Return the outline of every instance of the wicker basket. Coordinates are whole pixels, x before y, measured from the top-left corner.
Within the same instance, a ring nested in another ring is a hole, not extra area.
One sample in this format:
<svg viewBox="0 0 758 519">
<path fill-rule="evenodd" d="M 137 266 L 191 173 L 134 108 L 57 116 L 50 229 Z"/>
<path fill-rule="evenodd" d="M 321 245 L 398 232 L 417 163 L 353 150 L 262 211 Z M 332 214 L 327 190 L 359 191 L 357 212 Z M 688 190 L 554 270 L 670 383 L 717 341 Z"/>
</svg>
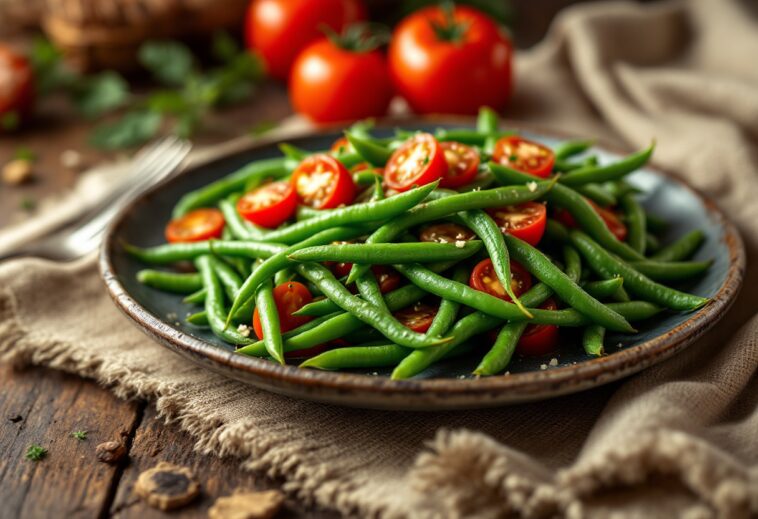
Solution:
<svg viewBox="0 0 758 519">
<path fill-rule="evenodd" d="M 239 29 L 249 0 L 46 0 L 42 23 L 47 35 L 64 53 L 72 66 L 81 70 L 89 70 L 105 68 L 127 71 L 136 66 L 136 51 L 142 42 L 149 39 L 182 38 L 198 35 L 206 35 L 222 29 Z"/>
</svg>

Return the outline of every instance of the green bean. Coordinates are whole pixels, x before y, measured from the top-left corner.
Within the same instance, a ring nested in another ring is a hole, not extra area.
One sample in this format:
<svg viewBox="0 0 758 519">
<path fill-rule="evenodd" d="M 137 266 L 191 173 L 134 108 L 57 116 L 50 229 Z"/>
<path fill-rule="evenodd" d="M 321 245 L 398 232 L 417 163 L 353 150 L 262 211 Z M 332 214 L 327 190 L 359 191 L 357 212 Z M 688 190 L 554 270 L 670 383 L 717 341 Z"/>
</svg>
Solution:
<svg viewBox="0 0 758 519">
<path fill-rule="evenodd" d="M 356 281 L 356 285 L 358 292 L 365 300 L 374 305 L 384 312 L 389 313 L 389 310 L 384 299 L 381 289 L 373 272 L 370 271 L 359 277 Z"/>
<path fill-rule="evenodd" d="M 563 160 L 585 152 L 594 145 L 594 142 L 589 140 L 574 140 L 570 141 L 564 141 L 556 147 L 554 152 L 556 159 Z"/>
<path fill-rule="evenodd" d="M 461 244 L 426 242 L 402 243 L 352 244 L 334 244 L 308 247 L 297 250 L 288 255 L 289 259 L 299 262 L 323 262 L 328 261 L 352 263 L 375 265 L 416 262 L 458 261 L 470 257 L 482 248 L 482 241 L 474 240 L 459 243 Z"/>
<path fill-rule="evenodd" d="M 223 291 L 219 280 L 213 268 L 213 258 L 207 254 L 199 257 L 194 261 L 201 275 L 207 294 L 205 300 L 205 309 L 210 326 L 213 332 L 223 340 L 233 344 L 250 344 L 252 341 L 234 330 L 227 330 L 225 324 L 226 318 L 223 301 Z"/>
<path fill-rule="evenodd" d="M 660 285 L 642 274 L 621 259 L 606 250 L 581 231 L 573 230 L 568 233 L 571 240 L 596 273 L 606 279 L 616 276 L 624 277 L 624 287 L 639 297 L 673 310 L 690 311 L 704 306 L 709 300 L 705 298 L 682 292 Z"/>
<path fill-rule="evenodd" d="M 557 183 L 546 195 L 546 199 L 569 211 L 580 226 L 584 230 L 605 248 L 625 259 L 641 260 L 645 257 L 625 243 L 618 240 L 608 228 L 602 219 L 586 199 L 569 187 Z M 490 162 L 488 166 L 498 180 L 505 183 L 514 184 L 533 182 L 535 178 L 529 175 L 495 163 Z"/>
<path fill-rule="evenodd" d="M 661 249 L 655 254 L 651 256 L 650 260 L 661 261 L 679 261 L 689 259 L 695 253 L 705 240 L 705 235 L 700 229 L 691 231 L 680 238 L 673 243 Z"/>
<path fill-rule="evenodd" d="M 492 329 L 502 322 L 500 319 L 478 312 L 474 312 L 460 319 L 449 332 L 453 340 L 445 344 L 429 349 L 415 351 L 403 359 L 392 372 L 391 379 L 396 380 L 409 378 L 416 375 L 438 360 L 450 354 L 469 339 L 474 336 Z"/>
<path fill-rule="evenodd" d="M 395 365 L 408 355 L 409 349 L 393 344 L 346 347 L 328 351 L 311 358 L 300 364 L 300 368 L 315 368 L 325 370 L 390 367 Z"/>
<path fill-rule="evenodd" d="M 195 326 L 208 326 L 209 324 L 207 313 L 203 310 L 204 311 L 194 313 L 186 317 L 186 322 Z"/>
<path fill-rule="evenodd" d="M 583 348 L 588 355 L 595 357 L 601 357 L 604 353 L 604 347 L 603 343 L 605 335 L 605 328 L 598 325 L 589 325 L 584 330 L 582 340 Z"/>
<path fill-rule="evenodd" d="M 478 131 L 487 135 L 483 147 L 485 153 L 491 154 L 493 150 L 498 137 L 497 135 L 499 124 L 499 119 L 497 113 L 488 107 L 484 107 L 479 110 L 476 126 Z"/>
<path fill-rule="evenodd" d="M 454 129 L 437 129 L 434 133 L 436 139 L 440 141 L 456 141 L 464 144 L 478 146 L 484 146 L 489 134 L 475 130 L 463 128 L 458 128 Z M 514 132 L 503 132 L 499 131 L 496 136 L 499 138 L 512 134 Z"/>
<path fill-rule="evenodd" d="M 296 163 L 300 162 L 312 153 L 307 150 L 302 149 L 288 143 L 281 143 L 277 146 L 284 156 L 292 160 Z"/>
<path fill-rule="evenodd" d="M 207 292 L 204 287 L 186 296 L 182 301 L 185 304 L 199 304 L 204 302 L 207 294 Z"/>
<path fill-rule="evenodd" d="M 509 250 L 505 243 L 501 229 L 486 213 L 480 210 L 466 211 L 459 213 L 460 219 L 484 242 L 495 272 L 507 295 L 528 318 L 532 316 L 524 306 L 513 290 L 512 285 Z M 482 108 L 480 115 L 486 111 Z"/>
<path fill-rule="evenodd" d="M 259 229 L 242 217 L 237 210 L 236 205 L 230 200 L 226 199 L 222 199 L 218 205 L 224 216 L 226 224 L 226 228 L 230 229 L 235 239 L 244 240 L 261 240 L 265 238 L 265 232 Z"/>
<path fill-rule="evenodd" d="M 383 177 L 373 169 L 363 170 L 353 173 L 353 180 L 355 184 L 360 185 L 364 185 L 373 183 L 377 180 L 382 181 Z"/>
<path fill-rule="evenodd" d="M 295 245 L 280 248 L 278 252 L 265 260 L 243 283 L 232 304 L 230 315 L 234 313 L 239 307 L 251 298 L 263 281 L 275 275 L 278 271 L 288 267 L 294 262 L 288 257 L 301 247 L 308 247 L 314 245 L 320 245 L 337 241 L 351 239 L 363 233 L 362 228 L 344 227 L 335 227 L 323 230 Z"/>
<path fill-rule="evenodd" d="M 553 311 L 538 309 L 530 309 L 534 319 L 527 319 L 514 304 L 491 295 L 474 289 L 465 284 L 456 282 L 434 273 L 417 264 L 395 265 L 396 269 L 412 282 L 421 288 L 439 297 L 456 301 L 484 313 L 503 320 L 522 321 L 538 324 L 562 324 L 575 322 L 577 316 L 583 317 L 578 311 L 573 314 L 567 314 L 563 311 Z M 588 295 L 576 297 L 573 293 L 571 299 L 591 300 L 604 309 L 596 310 L 595 305 L 589 307 L 593 309 L 593 319 L 597 318 L 602 322 L 607 322 L 618 331 L 635 331 L 625 319 L 612 310 L 610 306 L 601 304 Z M 565 283 L 560 283 L 561 291 L 567 292 L 564 288 Z M 565 280 L 570 282 L 563 273 L 558 270 Z M 547 278 L 553 280 L 552 273 Z M 587 319 L 582 322 L 592 322 Z M 584 293 L 580 288 L 579 292 Z"/>
<path fill-rule="evenodd" d="M 564 302 L 589 317 L 595 322 L 615 331 L 633 332 L 634 330 L 627 321 L 581 289 L 573 279 L 559 269 L 540 251 L 519 239 L 507 234 L 505 240 L 513 257 L 536 277 L 551 288 Z M 573 253 L 569 247 L 566 252 L 570 258 Z"/>
<path fill-rule="evenodd" d="M 365 323 L 348 312 L 329 313 L 327 319 L 310 329 L 291 337 L 285 337 L 284 352 L 290 352 L 310 348 L 337 338 L 341 338 L 363 327 Z M 425 296 L 426 292 L 413 285 L 407 285 L 385 295 L 385 301 L 390 311 L 396 311 L 406 307 L 420 300 Z M 259 357 L 266 355 L 266 351 L 262 343 L 255 343 L 237 352 Z"/>
<path fill-rule="evenodd" d="M 380 221 L 395 217 L 415 206 L 425 198 L 437 187 L 438 181 L 405 192 L 383 200 L 328 210 L 323 210 L 322 214 L 277 230 L 271 231 L 267 236 L 268 241 L 290 244 L 300 241 L 320 231 L 342 225 L 352 225 Z"/>
<path fill-rule="evenodd" d="M 587 198 L 592 200 L 601 206 L 611 206 L 616 205 L 618 201 L 616 196 L 599 184 L 595 183 L 590 183 L 576 187 L 575 190 Z"/>
<path fill-rule="evenodd" d="M 374 166 L 383 167 L 392 155 L 392 151 L 369 138 L 361 137 L 349 131 L 344 133 L 348 141 L 359 155 L 367 162 Z"/>
<path fill-rule="evenodd" d="M 279 178 L 288 174 L 295 165 L 286 158 L 273 158 L 254 162 L 231 174 L 204 187 L 186 194 L 180 199 L 173 211 L 173 217 L 177 218 L 196 208 L 212 206 L 224 197 L 234 192 L 243 190 L 252 179 L 260 179 L 268 177 Z"/>
<path fill-rule="evenodd" d="M 494 176 L 490 172 L 485 171 L 477 175 L 473 181 L 465 185 L 458 188 L 458 192 L 463 193 L 465 192 L 478 191 L 489 188 L 493 184 L 495 180 Z"/>
<path fill-rule="evenodd" d="M 298 205 L 296 213 L 296 220 L 299 222 L 313 217 L 323 215 L 322 211 L 309 206 L 303 205 Z"/>
<path fill-rule="evenodd" d="M 255 295 L 256 307 L 259 313 L 264 345 L 269 355 L 281 364 L 285 363 L 284 358 L 283 343 L 277 306 L 273 294 L 273 285 L 270 280 L 265 280 L 258 288 Z"/>
<path fill-rule="evenodd" d="M 291 338 L 297 336 L 317 327 L 335 317 L 338 315 L 343 315 L 343 312 L 340 311 L 315 318 L 292 330 L 281 334 L 282 339 L 286 341 Z M 242 347 L 236 350 L 236 353 L 248 354 L 254 356 L 263 357 L 268 355 L 264 342 L 265 341 L 259 340 L 251 344 Z"/>
<path fill-rule="evenodd" d="M 442 298 L 436 314 L 429 328 L 426 333 L 431 336 L 437 335 L 441 335 L 447 332 L 454 323 L 455 319 L 460 307 L 460 303 Z M 462 283 L 466 282 L 469 276 L 467 267 L 458 267 L 453 274 L 452 280 Z"/>
<path fill-rule="evenodd" d="M 581 286 L 589 294 L 598 299 L 610 298 L 616 296 L 619 291 L 619 289 L 623 287 L 623 278 L 617 277 L 605 280 L 587 282 Z"/>
<path fill-rule="evenodd" d="M 290 281 L 295 277 L 295 273 L 291 270 L 286 268 L 277 272 L 274 277 L 274 285 L 280 285 Z"/>
<path fill-rule="evenodd" d="M 412 331 L 400 323 L 388 313 L 352 294 L 332 275 L 330 271 L 321 265 L 307 263 L 296 266 L 298 273 L 318 286 L 324 294 L 335 302 L 344 310 L 350 313 L 362 321 L 372 326 L 390 340 L 402 346 L 413 348 L 423 348 L 436 346 L 449 340 L 438 337 L 425 336 Z"/>
<path fill-rule="evenodd" d="M 629 262 L 630 266 L 645 276 L 655 281 L 679 281 L 689 279 L 700 276 L 709 269 L 712 264 L 711 260 L 703 261 L 665 262 L 648 260 L 641 262 Z"/>
<path fill-rule="evenodd" d="M 188 260 L 192 260 L 202 255 L 214 253 L 220 255 L 227 256 L 253 258 L 267 258 L 281 250 L 282 246 L 278 244 L 247 241 L 246 242 L 214 240 L 212 250 L 210 241 L 187 243 L 175 243 L 146 248 L 142 248 L 127 244 L 122 245 L 127 253 L 148 264 L 168 264 Z"/>
<path fill-rule="evenodd" d="M 382 179 L 376 177 L 374 183 L 374 189 L 370 201 L 377 201 L 382 200 L 386 198 L 383 187 L 382 183 Z"/>
<path fill-rule="evenodd" d="M 564 173 L 580 169 L 585 165 L 579 162 L 571 162 L 564 160 L 556 159 L 553 166 L 553 171 L 556 172 Z"/>
<path fill-rule="evenodd" d="M 657 216 L 653 214 L 647 213 L 646 218 L 646 224 L 648 231 L 652 232 L 656 234 L 660 234 L 666 232 L 669 227 L 669 223 L 664 219 Z"/>
<path fill-rule="evenodd" d="M 559 180 L 562 184 L 570 186 L 576 186 L 585 184 L 591 182 L 602 182 L 620 179 L 643 166 L 648 161 L 652 154 L 656 143 L 652 143 L 648 148 L 630 155 L 616 162 L 601 166 L 586 166 L 568 173 Z"/>
<path fill-rule="evenodd" d="M 161 290 L 181 294 L 188 294 L 202 288 L 202 280 L 199 274 L 195 273 L 174 273 L 149 269 L 145 269 L 138 272 L 136 276 L 138 281 L 147 286 Z"/>
<path fill-rule="evenodd" d="M 654 254 L 659 252 L 661 248 L 660 242 L 656 236 L 646 231 L 645 234 L 645 247 L 646 253 Z"/>
<path fill-rule="evenodd" d="M 564 271 L 567 278 L 575 283 L 579 283 L 582 276 L 581 258 L 575 248 L 568 245 L 563 246 L 563 255 L 565 263 Z"/>
<path fill-rule="evenodd" d="M 645 238 L 646 234 L 645 212 L 633 193 L 626 193 L 620 197 L 619 201 L 626 217 L 626 224 L 628 231 L 627 241 L 632 248 L 644 255 L 646 244 Z"/>
<path fill-rule="evenodd" d="M 231 300 L 235 297 L 241 286 L 242 280 L 235 270 L 230 266 L 218 258 L 212 256 L 210 262 L 229 299 Z"/>
<path fill-rule="evenodd" d="M 549 182 L 540 182 L 531 189 L 525 186 L 499 188 L 482 191 L 465 193 L 449 196 L 445 193 L 438 193 L 441 197 L 431 201 L 423 203 L 379 228 L 367 238 L 366 243 L 388 243 L 408 229 L 417 225 L 451 215 L 462 211 L 507 205 L 515 205 L 541 197 L 552 187 L 553 183 Z M 353 265 L 347 283 L 353 282 L 357 277 L 369 268 L 365 265 Z"/>
</svg>

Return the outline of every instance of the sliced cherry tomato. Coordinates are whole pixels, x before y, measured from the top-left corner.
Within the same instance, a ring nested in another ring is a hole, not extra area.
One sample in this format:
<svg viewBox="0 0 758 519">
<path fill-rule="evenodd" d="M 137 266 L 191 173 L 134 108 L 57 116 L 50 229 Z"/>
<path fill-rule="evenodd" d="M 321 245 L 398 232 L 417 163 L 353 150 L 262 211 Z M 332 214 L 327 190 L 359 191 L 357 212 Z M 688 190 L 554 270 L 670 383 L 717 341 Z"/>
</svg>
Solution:
<svg viewBox="0 0 758 519">
<path fill-rule="evenodd" d="M 274 287 L 273 294 L 279 317 L 280 327 L 282 333 L 292 330 L 310 321 L 312 316 L 298 316 L 292 315 L 293 313 L 312 301 L 313 297 L 306 286 L 296 281 L 290 281 Z M 256 334 L 259 339 L 263 339 L 263 331 L 258 310 L 256 307 L 253 316 L 253 326 Z"/>
<path fill-rule="evenodd" d="M 225 223 L 223 215 L 219 210 L 210 208 L 204 208 L 192 211 L 181 217 L 170 221 L 165 230 L 165 235 L 167 240 L 172 243 L 201 241 L 221 237 Z"/>
<path fill-rule="evenodd" d="M 330 148 L 330 154 L 337 155 L 345 153 L 351 149 L 351 146 L 349 142 L 346 137 L 341 137 L 334 141 L 334 142 Z M 368 167 L 368 163 L 359 163 L 362 164 L 366 164 L 366 167 Z"/>
<path fill-rule="evenodd" d="M 390 267 L 382 265 L 375 265 L 371 267 L 371 269 L 375 276 L 379 285 L 381 293 L 388 293 L 398 288 L 401 282 L 401 276 L 397 271 Z"/>
<path fill-rule="evenodd" d="M 329 209 L 344 205 L 350 204 L 355 197 L 356 189 L 352 176 L 338 160 L 326 154 L 317 154 L 308 157 L 301 162 L 292 174 L 292 182 L 300 202 L 317 209 Z"/>
<path fill-rule="evenodd" d="M 398 321 L 405 326 L 415 332 L 420 333 L 425 333 L 430 327 L 438 309 L 435 307 L 421 302 L 400 310 L 393 314 Z"/>
<path fill-rule="evenodd" d="M 330 269 L 337 278 L 341 278 L 347 276 L 352 268 L 353 263 L 340 262 L 328 261 L 323 264 Z M 355 243 L 351 241 L 336 241 L 332 243 L 336 245 L 344 244 Z"/>
<path fill-rule="evenodd" d="M 508 136 L 500 139 L 496 142 L 493 154 L 493 159 L 497 162 L 522 172 L 542 178 L 547 178 L 552 171 L 555 160 L 555 156 L 552 150 L 538 143 L 516 136 Z"/>
<path fill-rule="evenodd" d="M 608 228 L 618 240 L 623 241 L 626 239 L 628 232 L 626 226 L 612 210 L 601 207 L 591 200 L 586 199 L 603 220 Z M 569 227 L 577 227 L 576 221 L 568 211 L 560 207 L 555 213 L 555 218 L 560 222 Z"/>
<path fill-rule="evenodd" d="M 444 223 L 429 226 L 423 229 L 419 236 L 419 240 L 423 242 L 452 243 L 459 241 L 468 241 L 473 239 L 477 236 L 470 230 L 463 226 L 451 223 Z"/>
<path fill-rule="evenodd" d="M 538 244 L 544 234 L 547 220 L 547 213 L 545 205 L 537 202 L 526 202 L 516 206 L 507 206 L 498 208 L 488 209 L 487 211 L 502 231 L 520 239 L 535 247 Z"/>
<path fill-rule="evenodd" d="M 420 133 L 409 139 L 392 154 L 385 167 L 385 182 L 388 187 L 400 192 L 408 190 L 415 186 L 425 185 L 443 177 L 447 170 L 447 163 L 440 143 L 429 133 Z"/>
<path fill-rule="evenodd" d="M 517 345 L 516 351 L 524 355 L 533 356 L 540 356 L 550 353 L 555 350 L 559 342 L 559 333 L 558 326 L 554 325 L 532 325 L 526 327 Z M 538 308 L 549 310 L 557 310 L 558 308 L 556 301 L 552 299 L 549 299 Z"/>
<path fill-rule="evenodd" d="M 492 261 L 488 258 L 478 263 L 474 268 L 470 276 L 469 285 L 473 288 L 484 292 L 507 301 L 511 300 L 495 273 Z M 531 276 L 528 271 L 518 263 L 511 262 L 511 283 L 512 289 L 517 297 L 530 288 L 532 284 Z"/>
<path fill-rule="evenodd" d="M 335 339 L 326 343 L 317 345 L 310 348 L 288 352 L 284 354 L 285 359 L 299 359 L 310 358 L 326 351 L 340 347 L 350 346 L 348 342 L 342 339 Z"/>
<path fill-rule="evenodd" d="M 29 61 L 23 56 L 0 42 L 0 134 L 5 130 L 12 130 L 29 116 L 34 104 L 35 96 L 34 74 Z"/>
<path fill-rule="evenodd" d="M 448 167 L 446 174 L 442 178 L 440 187 L 447 188 L 457 188 L 469 183 L 476 177 L 480 161 L 479 155 L 475 149 L 471 147 L 461 143 L 453 141 L 440 142 Z"/>
<path fill-rule="evenodd" d="M 275 228 L 293 216 L 297 206 L 297 198 L 291 183 L 283 181 L 278 181 L 266 184 L 242 196 L 237 204 L 237 210 L 244 218 L 257 225 L 268 228 Z"/>
</svg>

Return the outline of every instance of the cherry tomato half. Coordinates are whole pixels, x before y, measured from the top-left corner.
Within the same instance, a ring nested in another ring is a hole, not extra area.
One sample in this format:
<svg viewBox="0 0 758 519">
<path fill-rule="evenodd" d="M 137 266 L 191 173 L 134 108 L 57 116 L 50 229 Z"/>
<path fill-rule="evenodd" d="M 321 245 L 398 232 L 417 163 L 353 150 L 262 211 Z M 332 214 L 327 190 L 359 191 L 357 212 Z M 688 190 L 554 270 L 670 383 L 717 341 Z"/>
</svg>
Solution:
<svg viewBox="0 0 758 519">
<path fill-rule="evenodd" d="M 393 314 L 398 321 L 405 326 L 415 332 L 420 333 L 425 333 L 431 325 L 433 320 L 437 313 L 437 308 L 428 304 L 420 302 L 400 310 Z"/>
<path fill-rule="evenodd" d="M 309 44 L 298 56 L 292 67 L 289 83 L 290 100 L 295 111 L 318 123 L 348 121 L 383 116 L 386 112 L 393 94 L 392 84 L 384 56 L 379 50 L 361 51 L 344 48 L 326 37 Z"/>
<path fill-rule="evenodd" d="M 547 213 L 545 205 L 537 202 L 527 202 L 514 206 L 507 206 L 498 208 L 488 209 L 487 211 L 502 231 L 520 239 L 535 247 L 538 244 L 544 234 L 547 220 Z"/>
<path fill-rule="evenodd" d="M 493 154 L 493 159 L 498 162 L 504 165 L 528 174 L 542 178 L 547 178 L 550 174 L 553 168 L 555 160 L 555 156 L 552 150 L 538 143 L 516 136 L 508 136 L 500 139 L 496 142 Z"/>
<path fill-rule="evenodd" d="M 344 166 L 336 159 L 326 154 L 315 154 L 304 159 L 293 172 L 292 181 L 299 201 L 304 204 L 319 209 L 329 209 L 344 205 L 350 204 L 355 197 L 356 188 L 351 175 Z"/>
<path fill-rule="evenodd" d="M 388 187 L 400 192 L 408 190 L 415 186 L 425 185 L 443 177 L 447 170 L 447 163 L 440 143 L 429 133 L 420 133 L 410 138 L 392 154 L 385 167 L 385 182 Z"/>
<path fill-rule="evenodd" d="M 550 353 L 555 350 L 559 342 L 559 333 L 558 326 L 554 325 L 537 325 L 531 324 L 526 327 L 517 345 L 516 350 L 519 353 L 530 356 L 540 356 Z M 558 308 L 556 301 L 552 299 L 549 299 L 538 308 L 549 310 L 557 310 Z"/>
<path fill-rule="evenodd" d="M 14 129 L 15 125 L 24 121 L 31 111 L 35 95 L 33 71 L 28 60 L 5 45 L 0 45 L 0 133 L 5 129 Z"/>
<path fill-rule="evenodd" d="M 491 260 L 488 258 L 478 263 L 474 268 L 470 276 L 469 285 L 474 289 L 485 292 L 491 295 L 507 301 L 511 300 L 498 278 L 496 274 Z M 511 271 L 511 286 L 513 291 L 517 297 L 530 288 L 532 284 L 531 274 L 519 264 L 512 261 L 510 265 Z"/>
<path fill-rule="evenodd" d="M 202 208 L 190 212 L 179 218 L 170 221 L 165 230 L 165 236 L 168 241 L 172 243 L 187 242 L 196 242 L 221 237 L 225 223 L 223 215 L 219 210 L 210 208 Z"/>
<path fill-rule="evenodd" d="M 297 198 L 293 187 L 289 182 L 278 181 L 266 184 L 242 196 L 237 204 L 237 210 L 244 218 L 257 225 L 268 228 L 275 228 L 293 216 L 297 206 Z"/>
<path fill-rule="evenodd" d="M 442 113 L 475 114 L 480 106 L 488 106 L 498 109 L 503 108 L 510 96 L 512 88 L 511 69 L 513 51 L 509 39 L 493 20 L 480 11 L 467 6 L 457 5 L 450 11 L 440 6 L 432 6 L 415 11 L 400 22 L 394 31 L 388 52 L 388 59 L 392 77 L 398 91 L 408 102 L 414 111 L 421 113 Z"/>
<path fill-rule="evenodd" d="M 365 19 L 366 15 L 365 7 L 360 0 L 253 0 L 250 5 L 246 18 L 245 36 L 247 47 L 256 52 L 263 58 L 269 75 L 282 80 L 288 79 L 291 67 L 297 56 L 309 43 L 323 36 L 322 28 L 326 26 L 339 33 L 348 25 Z"/>
<path fill-rule="evenodd" d="M 586 199 L 599 215 L 605 223 L 608 228 L 618 240 L 623 241 L 627 238 L 628 231 L 625 225 L 613 211 L 599 206 L 590 199 Z M 577 227 L 576 221 L 568 211 L 560 207 L 555 213 L 555 219 L 569 227 Z"/>
<path fill-rule="evenodd" d="M 444 223 L 442 224 L 435 224 L 427 227 L 422 230 L 419 236 L 419 240 L 423 242 L 452 243 L 459 241 L 468 241 L 473 239 L 477 236 L 470 230 L 463 226 L 451 223 Z"/>
<path fill-rule="evenodd" d="M 290 281 L 274 287 L 273 292 L 275 302 L 280 322 L 280 328 L 282 333 L 292 330 L 310 321 L 312 316 L 299 316 L 291 315 L 296 311 L 312 301 L 313 297 L 306 286 L 296 281 Z M 256 334 L 259 339 L 263 339 L 263 331 L 258 309 L 256 308 L 253 315 L 253 326 Z"/>
<path fill-rule="evenodd" d="M 401 276 L 397 271 L 390 267 L 382 265 L 373 265 L 371 269 L 378 283 L 382 294 L 390 292 L 398 288 L 401 282 Z"/>
<path fill-rule="evenodd" d="M 441 180 L 440 187 L 447 188 L 457 188 L 469 183 L 476 177 L 480 161 L 479 155 L 475 149 L 464 144 L 453 141 L 440 142 L 448 166 L 448 170 Z"/>
</svg>

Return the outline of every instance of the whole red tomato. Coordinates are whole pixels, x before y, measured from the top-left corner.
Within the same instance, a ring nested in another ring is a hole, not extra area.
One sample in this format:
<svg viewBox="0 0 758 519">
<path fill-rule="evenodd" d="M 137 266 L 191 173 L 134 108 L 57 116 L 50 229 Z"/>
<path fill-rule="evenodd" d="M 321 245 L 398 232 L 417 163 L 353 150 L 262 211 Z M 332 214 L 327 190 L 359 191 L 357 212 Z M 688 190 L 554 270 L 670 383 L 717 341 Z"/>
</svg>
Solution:
<svg viewBox="0 0 758 519">
<path fill-rule="evenodd" d="M 248 48 L 257 51 L 265 61 L 270 76 L 283 80 L 288 80 L 291 67 L 299 52 L 310 43 L 323 35 L 322 28 L 329 27 L 336 32 L 341 32 L 344 27 L 357 21 L 366 19 L 366 10 L 361 0 L 253 0 L 247 12 L 245 35 Z"/>
<path fill-rule="evenodd" d="M 510 96 L 512 87 L 511 67 L 512 63 L 512 46 L 509 39 L 494 21 L 478 10 L 465 6 L 450 8 L 431 6 L 415 12 L 404 19 L 395 29 L 389 51 L 389 63 L 393 81 L 399 93 L 404 96 L 414 110 L 420 113 L 440 113 L 475 114 L 481 106 L 489 106 L 495 109 L 503 108 Z"/>
<path fill-rule="evenodd" d="M 9 128 L 21 121 L 29 114 L 32 108 L 34 99 L 34 87 L 32 70 L 27 59 L 4 45 L 0 45 L 0 131 L 5 128 Z"/>
<path fill-rule="evenodd" d="M 363 50 L 359 48 L 347 47 L 329 38 L 323 38 L 308 46 L 298 57 L 293 66 L 289 86 L 290 98 L 294 109 L 316 122 L 331 122 L 348 121 L 384 115 L 394 93 L 385 58 L 379 50 Z"/>
</svg>

